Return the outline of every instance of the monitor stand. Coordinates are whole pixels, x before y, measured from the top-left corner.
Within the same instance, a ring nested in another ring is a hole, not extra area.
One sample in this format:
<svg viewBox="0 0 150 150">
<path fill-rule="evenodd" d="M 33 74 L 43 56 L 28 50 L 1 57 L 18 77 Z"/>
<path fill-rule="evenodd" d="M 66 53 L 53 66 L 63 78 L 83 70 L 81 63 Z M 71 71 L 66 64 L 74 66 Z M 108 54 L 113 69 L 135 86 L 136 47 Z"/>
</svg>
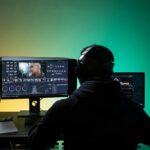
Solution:
<svg viewBox="0 0 150 150">
<path fill-rule="evenodd" d="M 33 98 L 29 98 L 29 111 L 21 111 L 18 113 L 18 117 L 28 118 L 32 118 L 37 117 L 35 118 L 39 117 L 43 117 L 45 115 L 46 111 L 40 111 L 40 98 L 35 97 Z"/>
</svg>

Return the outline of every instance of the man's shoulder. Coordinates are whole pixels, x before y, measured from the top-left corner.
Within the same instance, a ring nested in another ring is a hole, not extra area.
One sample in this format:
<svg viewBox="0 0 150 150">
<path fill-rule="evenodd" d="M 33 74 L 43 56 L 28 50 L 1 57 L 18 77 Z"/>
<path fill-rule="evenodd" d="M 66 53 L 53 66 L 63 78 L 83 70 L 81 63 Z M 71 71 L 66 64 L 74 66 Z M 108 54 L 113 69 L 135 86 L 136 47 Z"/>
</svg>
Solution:
<svg viewBox="0 0 150 150">
<path fill-rule="evenodd" d="M 70 97 L 63 99 L 61 99 L 57 101 L 53 104 L 53 107 L 56 109 L 66 109 L 72 107 L 76 104 L 77 100 L 75 97 L 76 96 L 70 96 Z"/>
<path fill-rule="evenodd" d="M 66 116 L 68 116 L 72 110 L 72 109 L 75 104 L 74 99 L 71 97 L 67 97 L 69 98 L 62 99 L 57 101 L 53 104 L 51 108 L 50 107 L 46 114 L 45 119 L 46 120 L 51 117 L 56 119 L 57 118 L 66 118 Z"/>
</svg>

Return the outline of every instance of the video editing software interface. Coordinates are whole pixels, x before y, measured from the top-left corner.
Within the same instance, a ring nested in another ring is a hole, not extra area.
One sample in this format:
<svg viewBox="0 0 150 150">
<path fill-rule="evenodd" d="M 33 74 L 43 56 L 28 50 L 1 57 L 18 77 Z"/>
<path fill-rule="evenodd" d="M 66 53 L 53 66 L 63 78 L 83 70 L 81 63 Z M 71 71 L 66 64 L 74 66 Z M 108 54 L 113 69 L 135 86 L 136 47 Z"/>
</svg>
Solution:
<svg viewBox="0 0 150 150">
<path fill-rule="evenodd" d="M 140 106 L 144 108 L 144 96 L 145 92 L 144 94 L 145 78 L 145 74 L 142 72 L 127 72 L 129 73 L 123 72 L 125 73 L 121 72 L 123 73 L 114 73 L 113 75 L 113 79 L 120 82 L 121 87 L 126 96 L 127 96 L 132 100 L 139 104 Z"/>
<path fill-rule="evenodd" d="M 49 96 L 63 96 L 68 95 L 68 60 L 66 59 L 62 60 L 58 60 L 34 59 L 18 59 L 13 59 L 3 58 L 1 63 L 2 69 L 2 74 L 1 72 L 2 80 L 2 97 L 6 98 L 12 97 L 10 98 L 25 97 L 36 97 L 40 96 L 44 97 Z"/>
</svg>

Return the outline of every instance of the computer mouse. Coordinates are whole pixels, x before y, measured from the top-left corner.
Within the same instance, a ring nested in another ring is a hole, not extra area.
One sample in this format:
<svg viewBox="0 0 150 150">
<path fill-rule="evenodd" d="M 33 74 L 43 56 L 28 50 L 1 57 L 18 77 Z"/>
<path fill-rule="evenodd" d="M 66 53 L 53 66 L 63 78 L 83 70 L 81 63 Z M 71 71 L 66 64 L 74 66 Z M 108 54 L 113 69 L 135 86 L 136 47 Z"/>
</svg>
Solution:
<svg viewBox="0 0 150 150">
<path fill-rule="evenodd" d="M 7 116 L 6 119 L 8 121 L 12 121 L 13 119 L 13 117 L 11 116 Z"/>
</svg>

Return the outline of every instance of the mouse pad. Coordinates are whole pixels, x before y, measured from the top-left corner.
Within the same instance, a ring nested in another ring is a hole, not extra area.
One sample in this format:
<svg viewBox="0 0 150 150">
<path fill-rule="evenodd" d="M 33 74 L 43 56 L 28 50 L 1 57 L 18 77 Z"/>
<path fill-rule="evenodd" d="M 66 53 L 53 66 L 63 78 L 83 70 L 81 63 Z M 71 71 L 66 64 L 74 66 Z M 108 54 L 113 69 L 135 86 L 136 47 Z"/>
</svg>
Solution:
<svg viewBox="0 0 150 150">
<path fill-rule="evenodd" d="M 17 132 L 18 132 L 18 130 L 15 125 L 13 121 L 6 121 L 4 122 L 0 122 L 0 134 L 10 133 Z"/>
</svg>

